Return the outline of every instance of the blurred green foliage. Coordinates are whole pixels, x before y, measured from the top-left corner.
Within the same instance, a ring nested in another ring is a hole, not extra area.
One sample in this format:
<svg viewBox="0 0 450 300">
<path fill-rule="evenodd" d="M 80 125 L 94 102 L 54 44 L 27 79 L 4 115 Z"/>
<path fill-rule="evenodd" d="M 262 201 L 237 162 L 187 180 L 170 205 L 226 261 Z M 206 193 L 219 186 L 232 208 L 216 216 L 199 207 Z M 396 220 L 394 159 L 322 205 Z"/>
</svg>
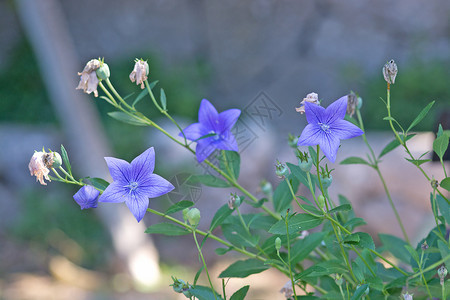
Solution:
<svg viewBox="0 0 450 300">
<path fill-rule="evenodd" d="M 435 105 L 425 119 L 413 129 L 416 131 L 435 131 L 437 128 L 437 119 L 440 111 L 444 109 L 450 110 L 450 61 L 443 61 L 421 62 L 417 61 L 405 66 L 399 66 L 399 72 L 396 79 L 395 84 L 391 85 L 391 108 L 392 116 L 406 129 L 423 108 L 429 103 L 434 100 L 436 101 Z M 362 111 L 364 122 L 367 129 L 388 130 L 389 127 L 387 121 L 382 121 L 383 117 L 387 116 L 386 108 L 380 97 L 386 101 L 386 83 L 383 78 L 380 67 L 380 72 L 368 79 L 366 85 L 360 93 L 364 101 Z"/>
</svg>

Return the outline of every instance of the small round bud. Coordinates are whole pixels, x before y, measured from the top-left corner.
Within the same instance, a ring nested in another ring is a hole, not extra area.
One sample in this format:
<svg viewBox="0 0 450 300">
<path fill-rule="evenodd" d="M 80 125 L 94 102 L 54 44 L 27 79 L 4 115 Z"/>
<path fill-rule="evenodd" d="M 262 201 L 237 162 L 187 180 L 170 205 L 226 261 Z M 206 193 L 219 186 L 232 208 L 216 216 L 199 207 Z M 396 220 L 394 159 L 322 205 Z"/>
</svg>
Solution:
<svg viewBox="0 0 450 300">
<path fill-rule="evenodd" d="M 271 183 L 265 180 L 262 180 L 260 184 L 261 190 L 264 194 L 268 196 L 272 195 L 273 191 L 273 189 Z"/>
<path fill-rule="evenodd" d="M 97 77 L 100 79 L 105 80 L 110 77 L 110 70 L 108 65 L 102 61 L 101 60 L 100 66 L 96 71 Z"/>
<path fill-rule="evenodd" d="M 288 167 L 284 164 L 283 164 L 278 161 L 276 165 L 276 174 L 278 177 L 283 179 L 284 178 L 288 175 L 289 175 L 289 171 Z"/>
<path fill-rule="evenodd" d="M 397 66 L 394 60 L 391 60 L 385 64 L 383 68 L 383 75 L 386 82 L 390 84 L 394 84 L 395 82 L 395 80 L 398 70 Z"/>
<path fill-rule="evenodd" d="M 423 251 L 427 250 L 429 247 L 426 241 L 425 240 L 423 244 L 422 242 L 421 248 Z"/>
<path fill-rule="evenodd" d="M 197 208 L 193 208 L 189 210 L 186 215 L 188 222 L 193 226 L 197 226 L 199 223 L 201 216 L 200 217 L 200 212 Z"/>
<path fill-rule="evenodd" d="M 343 280 L 342 275 L 338 274 L 336 274 L 335 277 L 335 283 L 339 286 L 341 286 L 343 284 Z"/>
<path fill-rule="evenodd" d="M 305 161 L 301 161 L 299 158 L 299 164 L 298 164 L 300 169 L 305 172 L 309 172 L 311 170 L 312 166 L 312 159 L 309 159 Z"/>
<path fill-rule="evenodd" d="M 329 175 L 329 177 L 325 176 L 324 178 L 321 174 L 321 180 L 323 188 L 327 188 L 331 185 L 332 181 L 332 175 Z"/>
<path fill-rule="evenodd" d="M 431 185 L 433 189 L 437 189 L 439 185 L 439 182 L 435 179 L 433 178 L 430 182 Z"/>
<path fill-rule="evenodd" d="M 363 104 L 363 99 L 360 97 L 358 97 L 357 104 L 357 109 L 360 110 Z"/>
<path fill-rule="evenodd" d="M 297 148 L 298 140 L 299 137 L 294 135 L 289 134 L 288 139 L 288 145 L 292 148 Z"/>
<path fill-rule="evenodd" d="M 188 220 L 188 219 L 187 215 L 190 209 L 188 208 L 184 208 L 182 212 L 184 221 L 187 222 Z"/>
<path fill-rule="evenodd" d="M 324 208 L 325 206 L 325 199 L 323 195 L 319 195 L 317 198 L 318 203 L 320 207 L 318 208 Z"/>
<path fill-rule="evenodd" d="M 55 168 L 59 168 L 62 164 L 62 159 L 59 153 L 57 152 L 52 152 L 53 156 L 53 162 L 52 167 Z"/>
<path fill-rule="evenodd" d="M 230 194 L 230 197 L 228 202 L 228 206 L 230 209 L 234 209 L 240 206 L 241 202 L 241 198 L 235 194 Z"/>
<path fill-rule="evenodd" d="M 444 283 L 446 275 L 447 277 L 448 272 L 445 266 L 446 265 L 442 265 L 438 270 L 437 272 L 440 279 L 440 284 L 443 285 Z"/>
<path fill-rule="evenodd" d="M 275 241 L 275 247 L 277 251 L 278 252 L 281 248 L 281 240 L 278 236 Z"/>
</svg>

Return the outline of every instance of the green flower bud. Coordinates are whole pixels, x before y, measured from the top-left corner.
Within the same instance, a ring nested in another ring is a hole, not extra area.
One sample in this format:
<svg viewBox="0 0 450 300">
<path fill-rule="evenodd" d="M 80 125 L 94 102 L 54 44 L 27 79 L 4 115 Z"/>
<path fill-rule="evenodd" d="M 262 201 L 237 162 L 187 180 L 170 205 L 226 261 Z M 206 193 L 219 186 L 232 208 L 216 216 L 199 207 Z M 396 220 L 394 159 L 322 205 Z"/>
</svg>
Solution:
<svg viewBox="0 0 450 300">
<path fill-rule="evenodd" d="M 240 206 L 241 202 L 241 198 L 235 194 L 230 194 L 230 198 L 228 202 L 228 206 L 230 209 L 234 209 Z"/>
<path fill-rule="evenodd" d="M 273 189 L 271 183 L 265 180 L 262 180 L 260 184 L 261 190 L 264 194 L 268 196 L 272 195 L 273 191 Z"/>
<path fill-rule="evenodd" d="M 100 67 L 96 70 L 96 74 L 99 79 L 105 80 L 110 77 L 110 73 L 109 66 L 105 63 L 102 61 L 101 60 Z"/>
<path fill-rule="evenodd" d="M 325 199 L 323 195 L 319 195 L 317 198 L 318 204 L 319 204 L 319 208 L 324 208 L 325 206 Z"/>
<path fill-rule="evenodd" d="M 321 180 L 323 188 L 327 188 L 331 185 L 332 181 L 332 175 L 329 175 L 329 177 L 322 177 L 322 174 L 321 176 Z"/>
<path fill-rule="evenodd" d="M 301 170 L 305 172 L 310 172 L 310 171 L 312 167 L 312 159 L 308 159 L 307 161 L 301 161 L 299 158 L 299 164 L 298 164 Z"/>
<path fill-rule="evenodd" d="M 62 164 L 62 159 L 59 153 L 57 152 L 52 152 L 53 156 L 53 163 L 52 167 L 55 168 L 59 168 Z"/>
<path fill-rule="evenodd" d="M 182 212 L 184 221 L 187 222 L 188 220 L 188 219 L 187 215 L 190 209 L 188 208 L 184 208 Z"/>
<path fill-rule="evenodd" d="M 335 279 L 335 283 L 339 286 L 341 286 L 343 284 L 343 280 L 342 275 L 338 274 L 336 274 Z"/>
<path fill-rule="evenodd" d="M 288 145 L 292 148 L 297 148 L 298 140 L 299 137 L 294 135 L 289 134 L 288 139 Z"/>
<path fill-rule="evenodd" d="M 276 169 L 276 175 L 280 178 L 284 179 L 288 174 L 289 176 L 289 170 L 286 165 L 281 163 L 278 161 L 277 160 Z"/>
<path fill-rule="evenodd" d="M 360 109 L 361 109 L 363 103 L 363 99 L 360 97 L 358 97 L 357 106 L 358 111 Z"/>
<path fill-rule="evenodd" d="M 197 226 L 199 223 L 201 217 L 200 212 L 197 208 L 193 208 L 189 210 L 186 215 L 187 219 L 191 226 Z"/>
<path fill-rule="evenodd" d="M 275 247 L 277 251 L 278 252 L 281 248 L 281 240 L 278 236 L 275 241 Z"/>
</svg>

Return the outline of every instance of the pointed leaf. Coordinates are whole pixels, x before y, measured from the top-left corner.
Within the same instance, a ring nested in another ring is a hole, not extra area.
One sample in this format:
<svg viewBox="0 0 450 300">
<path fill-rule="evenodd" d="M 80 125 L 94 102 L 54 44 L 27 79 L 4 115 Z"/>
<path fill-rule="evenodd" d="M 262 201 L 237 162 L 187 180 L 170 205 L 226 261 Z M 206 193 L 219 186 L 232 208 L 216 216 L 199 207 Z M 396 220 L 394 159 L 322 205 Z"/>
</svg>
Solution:
<svg viewBox="0 0 450 300">
<path fill-rule="evenodd" d="M 363 284 L 357 288 L 355 292 L 351 298 L 351 300 L 357 300 L 362 298 L 365 294 L 369 286 L 368 284 Z"/>
<path fill-rule="evenodd" d="M 225 278 L 229 277 L 240 278 L 244 278 L 250 275 L 262 272 L 270 268 L 261 261 L 257 259 L 248 259 L 246 260 L 239 260 L 232 264 L 225 270 L 219 275 L 219 278 Z"/>
<path fill-rule="evenodd" d="M 227 217 L 231 215 L 231 213 L 235 210 L 231 210 L 228 206 L 228 204 L 226 204 L 224 205 L 218 209 L 213 218 L 210 225 L 210 229 L 208 230 L 212 231 L 218 226 L 222 224 L 222 223 Z"/>
<path fill-rule="evenodd" d="M 417 166 L 421 166 L 420 165 L 425 163 L 431 161 L 431 159 L 419 159 L 411 160 L 413 159 L 404 158 L 408 161 Z"/>
<path fill-rule="evenodd" d="M 440 195 L 436 195 L 436 199 L 437 205 L 441 214 L 444 218 L 447 224 L 450 224 L 450 206 L 448 202 L 441 196 Z M 430 194 L 431 202 L 433 196 L 434 195 Z"/>
<path fill-rule="evenodd" d="M 380 158 L 390 152 L 396 148 L 401 144 L 399 142 L 396 138 L 387 145 L 385 147 L 381 152 L 378 158 Z M 405 142 L 409 140 L 410 139 L 415 136 L 415 134 L 411 134 L 406 137 L 406 141 Z"/>
<path fill-rule="evenodd" d="M 233 248 L 231 247 L 227 248 L 217 248 L 214 250 L 216 254 L 220 256 L 225 254 L 228 253 L 228 252 L 233 250 Z"/>
<path fill-rule="evenodd" d="M 210 287 L 209 287 L 197 285 L 196 286 L 190 289 L 189 290 L 190 293 L 199 300 L 213 300 L 217 299 L 218 300 L 223 300 L 223 299 L 216 291 L 215 294 L 214 294 Z"/>
<path fill-rule="evenodd" d="M 202 265 L 197 272 L 194 278 L 193 284 L 194 286 L 196 285 L 199 278 L 201 274 L 204 269 L 204 265 Z"/>
<path fill-rule="evenodd" d="M 249 285 L 246 285 L 234 293 L 230 298 L 230 300 L 244 300 L 247 293 L 249 289 Z"/>
<path fill-rule="evenodd" d="M 363 164 L 368 165 L 370 166 L 371 164 L 365 160 L 359 157 L 349 157 L 340 162 L 340 164 Z"/>
<path fill-rule="evenodd" d="M 290 218 L 288 222 L 288 226 L 289 234 L 293 234 L 300 231 L 307 230 L 314 228 L 318 226 L 322 223 L 323 219 L 322 218 L 318 218 L 308 214 L 296 214 Z M 286 235 L 286 225 L 284 220 L 281 220 L 276 223 L 270 228 L 269 233 L 282 235 Z"/>
<path fill-rule="evenodd" d="M 129 115 L 123 112 L 119 111 L 115 111 L 113 112 L 109 112 L 108 115 L 113 118 L 117 120 L 131 125 L 140 126 L 147 126 L 147 124 L 139 119 L 132 117 Z"/>
<path fill-rule="evenodd" d="M 152 89 L 154 88 L 159 81 L 160 80 L 155 80 L 157 81 L 154 81 L 149 84 L 149 88 Z"/>
<path fill-rule="evenodd" d="M 148 93 L 149 92 L 145 89 L 143 89 L 135 99 L 132 105 L 132 107 L 135 107 L 136 104 L 145 97 Z"/>
<path fill-rule="evenodd" d="M 222 150 L 222 154 L 220 156 L 219 161 L 219 165 L 220 169 L 229 175 L 236 179 L 238 179 L 240 171 L 240 156 L 238 152 L 234 151 L 230 151 Z"/>
<path fill-rule="evenodd" d="M 161 88 L 160 95 L 160 100 L 162 107 L 163 110 L 166 110 L 167 106 L 167 102 L 166 97 L 164 90 L 164 89 Z"/>
<path fill-rule="evenodd" d="M 288 185 L 286 181 L 282 181 L 275 190 L 273 195 L 273 199 L 274 207 L 275 211 L 279 213 L 285 211 L 290 205 L 293 200 L 294 200 Z M 290 180 L 294 193 L 296 193 L 298 188 L 299 182 L 295 176 L 295 175 L 291 174 L 287 177 L 289 181 Z"/>
<path fill-rule="evenodd" d="M 72 175 L 70 162 L 69 161 L 68 155 L 66 150 L 64 146 L 61 143 L 61 154 L 65 167 L 67 168 L 67 172 L 71 175 Z"/>
<path fill-rule="evenodd" d="M 383 248 L 388 251 L 397 258 L 406 263 L 409 264 L 411 256 L 409 252 L 405 249 L 406 242 L 399 238 L 391 235 L 385 234 L 379 234 L 379 237 L 383 245 Z"/>
<path fill-rule="evenodd" d="M 444 179 L 440 182 L 439 186 L 447 190 L 448 191 L 450 191 L 450 177 L 448 177 Z"/>
<path fill-rule="evenodd" d="M 291 264 L 295 265 L 299 262 L 303 261 L 308 255 L 312 251 L 322 242 L 324 237 L 326 233 L 324 232 L 319 232 L 310 234 L 303 239 L 296 242 L 291 248 Z"/>
<path fill-rule="evenodd" d="M 330 210 L 329 213 L 343 212 L 350 211 L 352 208 L 350 204 L 345 204 L 338 206 Z"/>
<path fill-rule="evenodd" d="M 176 203 L 171 206 L 166 210 L 165 215 L 169 215 L 182 210 L 186 208 L 188 208 L 194 205 L 194 203 L 190 201 L 184 200 L 181 201 Z"/>
<path fill-rule="evenodd" d="M 145 233 L 152 234 L 161 234 L 169 236 L 173 236 L 184 235 L 191 233 L 186 229 L 171 223 L 159 223 L 149 226 L 145 231 Z"/>
<path fill-rule="evenodd" d="M 442 134 L 442 135 L 434 140 L 433 145 L 433 149 L 434 151 L 440 159 L 442 159 L 448 147 L 449 143 L 449 136 L 445 135 L 447 134 Z"/>
<path fill-rule="evenodd" d="M 428 112 L 431 108 L 435 102 L 436 101 L 432 101 L 425 107 L 413 121 L 406 131 L 407 134 L 414 126 L 415 126 L 426 116 Z"/>
<path fill-rule="evenodd" d="M 101 178 L 88 178 L 87 181 L 88 181 L 92 184 L 91 185 L 98 189 L 103 191 L 109 186 L 109 182 Z"/>
</svg>

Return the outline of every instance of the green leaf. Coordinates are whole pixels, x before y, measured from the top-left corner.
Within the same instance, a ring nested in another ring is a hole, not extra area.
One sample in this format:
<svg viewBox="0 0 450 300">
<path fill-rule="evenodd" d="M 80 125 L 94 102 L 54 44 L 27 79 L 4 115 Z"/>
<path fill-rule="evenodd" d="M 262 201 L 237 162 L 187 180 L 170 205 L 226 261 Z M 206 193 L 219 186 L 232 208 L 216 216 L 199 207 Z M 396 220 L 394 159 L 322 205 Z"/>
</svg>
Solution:
<svg viewBox="0 0 450 300">
<path fill-rule="evenodd" d="M 131 116 L 123 112 L 119 111 L 115 111 L 113 112 L 109 112 L 108 115 L 113 118 L 124 123 L 137 126 L 147 126 L 147 124 L 139 119 L 131 117 Z"/>
<path fill-rule="evenodd" d="M 392 117 L 389 117 L 387 116 L 382 118 L 384 119 L 382 120 L 390 121 L 388 120 L 392 121 L 396 121 L 395 122 L 397 121 Z"/>
<path fill-rule="evenodd" d="M 166 210 L 165 215 L 169 215 L 182 210 L 186 208 L 188 208 L 194 205 L 194 203 L 190 201 L 184 200 L 181 201 L 176 203 L 171 206 Z"/>
<path fill-rule="evenodd" d="M 441 187 L 447 190 L 448 191 L 450 191 L 450 177 L 448 177 L 444 179 L 440 182 L 439 186 L 440 184 L 440 188 Z"/>
<path fill-rule="evenodd" d="M 436 195 L 436 201 L 442 216 L 443 216 L 447 224 L 450 224 L 450 206 L 448 202 L 441 196 L 440 195 Z M 432 194 L 430 194 L 430 199 L 432 202 Z"/>
<path fill-rule="evenodd" d="M 399 142 L 396 138 L 387 145 L 384 148 L 381 152 L 378 158 L 380 158 L 390 152 L 396 148 L 401 144 Z M 409 140 L 410 139 L 416 135 L 414 134 L 412 134 L 407 136 L 405 142 Z"/>
<path fill-rule="evenodd" d="M 406 263 L 409 264 L 411 256 L 407 250 L 405 249 L 405 245 L 409 245 L 406 242 L 399 238 L 391 235 L 385 234 L 379 234 L 379 237 L 383 245 L 383 248 L 388 251 L 397 258 Z"/>
<path fill-rule="evenodd" d="M 209 287 L 197 285 L 196 286 L 190 289 L 189 292 L 199 300 L 212 300 L 216 299 L 219 300 L 223 300 L 223 299 L 216 291 L 215 295 L 217 296 L 214 296 L 214 294 L 210 287 Z"/>
<path fill-rule="evenodd" d="M 433 145 L 433 149 L 434 151 L 440 159 L 442 159 L 448 147 L 449 143 L 449 138 L 447 135 L 443 134 L 442 135 L 434 140 Z"/>
<path fill-rule="evenodd" d="M 91 185 L 98 189 L 99 189 L 103 191 L 109 186 L 109 182 L 101 178 L 89 178 L 87 179 L 91 184 Z"/>
<path fill-rule="evenodd" d="M 309 154 L 310 152 L 310 157 L 311 157 L 313 161 L 313 165 L 316 165 L 317 163 L 317 153 L 313 147 L 312 146 L 308 146 Z"/>
<path fill-rule="evenodd" d="M 240 167 L 240 156 L 238 152 L 234 151 L 230 151 L 222 150 L 222 153 L 219 159 L 219 166 L 222 171 L 231 176 L 235 179 L 239 179 Z"/>
<path fill-rule="evenodd" d="M 152 89 L 154 88 L 159 81 L 160 80 L 156 80 L 154 81 L 149 84 L 149 88 Z"/>
<path fill-rule="evenodd" d="M 358 218 L 356 217 L 351 219 L 344 224 L 344 227 L 347 227 L 351 229 L 352 230 L 357 227 L 360 226 L 368 224 L 362 218 Z"/>
<path fill-rule="evenodd" d="M 357 232 L 353 234 L 355 234 L 358 235 L 360 240 L 359 241 L 357 245 L 358 246 L 362 248 L 365 248 L 375 250 L 375 246 L 374 242 L 372 238 L 368 233 L 362 232 Z"/>
<path fill-rule="evenodd" d="M 308 182 L 306 173 L 299 168 L 299 166 L 290 163 L 286 163 L 291 172 L 303 185 L 307 186 L 309 185 Z"/>
<path fill-rule="evenodd" d="M 218 209 L 213 218 L 210 225 L 210 229 L 208 230 L 213 231 L 217 226 L 221 225 L 224 220 L 229 216 L 230 216 L 233 211 L 228 206 L 228 204 L 226 204 L 224 205 Z"/>
<path fill-rule="evenodd" d="M 350 211 L 352 208 L 350 204 L 345 204 L 338 206 L 330 210 L 329 213 L 343 212 Z"/>
<path fill-rule="evenodd" d="M 418 253 L 409 245 L 405 245 L 404 247 L 410 254 L 413 259 L 414 259 L 418 264 L 420 259 Z"/>
<path fill-rule="evenodd" d="M 407 133 L 423 119 L 427 114 L 435 102 L 436 101 L 432 101 L 425 107 L 413 121 L 406 131 L 406 133 Z"/>
<path fill-rule="evenodd" d="M 67 172 L 71 175 L 72 175 L 71 168 L 71 164 L 70 164 L 67 152 L 64 146 L 61 143 L 61 154 L 64 164 L 67 169 Z"/>
<path fill-rule="evenodd" d="M 304 260 L 308 255 L 312 251 L 322 242 L 324 237 L 326 233 L 324 232 L 318 232 L 316 233 L 312 233 L 305 237 L 305 238 L 294 243 L 291 248 L 291 264 L 294 265 Z"/>
<path fill-rule="evenodd" d="M 161 234 L 169 236 L 176 236 L 189 234 L 191 232 L 186 229 L 171 223 L 160 223 L 152 225 L 145 230 L 145 233 L 152 234 Z"/>
<path fill-rule="evenodd" d="M 162 107 L 163 110 L 166 110 L 167 106 L 167 102 L 166 97 L 164 90 L 164 89 L 161 88 L 160 93 L 160 100 Z"/>
<path fill-rule="evenodd" d="M 201 274 L 204 269 L 204 265 L 202 265 L 196 273 L 194 279 L 193 283 L 194 287 L 196 285 L 199 278 Z"/>
<path fill-rule="evenodd" d="M 273 196 L 273 198 L 274 208 L 277 213 L 280 213 L 286 210 L 290 205 L 293 200 L 294 200 L 289 188 L 289 187 L 286 181 L 284 179 L 278 186 L 275 190 Z M 291 183 L 294 193 L 295 194 L 296 193 L 298 188 L 299 182 L 296 177 L 292 174 L 290 174 L 287 178 Z"/>
<path fill-rule="evenodd" d="M 204 175 L 192 175 L 190 179 L 190 182 L 195 183 L 199 182 L 206 186 L 223 188 L 230 187 L 230 185 L 225 181 L 224 180 L 214 176 L 206 174 L 202 174 Z"/>
<path fill-rule="evenodd" d="M 340 164 L 363 164 L 371 166 L 371 164 L 365 160 L 359 157 L 349 157 L 340 162 Z"/>
<path fill-rule="evenodd" d="M 365 294 L 369 286 L 368 284 L 363 284 L 357 288 L 355 292 L 351 298 L 351 300 L 357 300 L 362 298 Z"/>
<path fill-rule="evenodd" d="M 149 92 L 145 89 L 143 89 L 135 99 L 132 105 L 132 107 L 135 107 L 136 104 L 145 97 L 148 93 Z"/>
<path fill-rule="evenodd" d="M 404 158 L 408 161 L 417 166 L 421 166 L 420 165 L 425 163 L 431 161 L 431 159 L 422 159 L 424 160 L 418 159 L 414 159 L 416 160 L 406 158 Z"/>
<path fill-rule="evenodd" d="M 244 300 L 247 293 L 249 289 L 249 285 L 246 285 L 234 293 L 230 298 L 230 300 Z"/>
<path fill-rule="evenodd" d="M 308 230 L 314 228 L 318 226 L 322 223 L 323 219 L 312 216 L 308 214 L 297 214 L 289 218 L 288 222 L 288 226 L 289 234 L 292 234 L 304 230 Z M 286 227 L 285 220 L 280 220 L 270 228 L 269 233 L 275 234 L 286 235 Z"/>
<path fill-rule="evenodd" d="M 227 248 L 217 248 L 214 250 L 216 254 L 220 256 L 225 254 L 228 253 L 228 252 L 233 250 L 233 248 L 231 247 Z"/>
<path fill-rule="evenodd" d="M 237 278 L 244 278 L 250 275 L 262 272 L 270 268 L 261 261 L 257 259 L 248 259 L 246 260 L 239 260 L 232 264 L 225 270 L 219 275 L 219 278 L 226 278 L 230 277 Z"/>
<path fill-rule="evenodd" d="M 240 222 L 238 223 L 232 223 L 234 224 L 227 223 L 223 223 L 221 227 L 222 228 L 222 232 L 226 239 L 231 243 L 237 247 L 256 247 L 259 241 L 260 237 L 259 235 L 251 235 L 243 226 Z"/>
</svg>

